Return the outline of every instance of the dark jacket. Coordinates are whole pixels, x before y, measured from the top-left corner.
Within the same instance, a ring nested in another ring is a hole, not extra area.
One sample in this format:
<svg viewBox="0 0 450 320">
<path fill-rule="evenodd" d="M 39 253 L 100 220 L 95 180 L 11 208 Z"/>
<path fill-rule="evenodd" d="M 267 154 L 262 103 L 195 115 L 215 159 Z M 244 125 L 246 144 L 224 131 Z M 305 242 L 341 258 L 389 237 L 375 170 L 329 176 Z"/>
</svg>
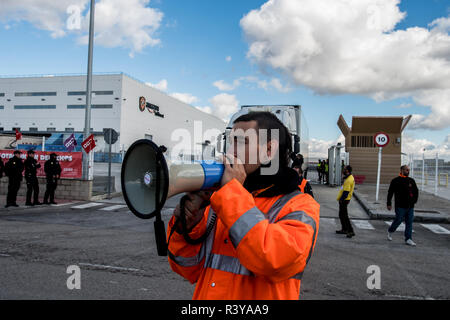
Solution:
<svg viewBox="0 0 450 320">
<path fill-rule="evenodd" d="M 390 186 L 388 191 L 387 202 L 387 206 L 392 206 L 392 198 L 394 194 L 395 200 L 395 208 L 413 208 L 418 199 L 418 189 L 414 179 L 408 177 L 404 177 L 398 176 L 391 181 Z"/>
<path fill-rule="evenodd" d="M 0 158 L 0 179 L 3 175 L 4 169 L 4 165 L 2 160 Z"/>
<path fill-rule="evenodd" d="M 314 199 L 314 195 L 312 189 L 312 188 L 309 182 L 306 182 L 305 188 L 304 189 L 304 193 L 308 194 L 312 196 Z M 304 177 L 299 177 L 298 185 L 299 184 L 300 186 L 302 182 L 304 178 Z"/>
<path fill-rule="evenodd" d="M 41 167 L 41 166 L 35 159 L 31 157 L 26 157 L 28 158 L 24 161 L 25 173 L 25 177 L 27 178 L 36 177 L 37 173 L 37 169 Z"/>
<path fill-rule="evenodd" d="M 54 159 L 50 159 L 46 161 L 44 165 L 44 169 L 46 176 L 47 179 L 51 179 L 54 178 L 55 175 L 58 175 L 58 177 L 61 173 L 61 167 L 58 160 Z"/>
<path fill-rule="evenodd" d="M 22 174 L 24 167 L 22 160 L 15 157 L 11 157 L 8 161 L 5 166 L 5 172 L 7 176 L 11 179 L 16 179 L 19 181 L 23 180 L 22 179 Z"/>
</svg>

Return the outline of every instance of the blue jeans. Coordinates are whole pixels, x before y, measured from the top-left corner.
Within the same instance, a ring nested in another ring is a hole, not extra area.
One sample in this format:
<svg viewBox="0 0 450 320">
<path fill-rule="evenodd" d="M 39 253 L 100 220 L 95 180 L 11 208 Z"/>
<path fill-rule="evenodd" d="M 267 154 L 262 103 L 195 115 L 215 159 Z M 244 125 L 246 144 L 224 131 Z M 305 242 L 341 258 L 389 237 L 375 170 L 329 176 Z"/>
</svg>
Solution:
<svg viewBox="0 0 450 320">
<path fill-rule="evenodd" d="M 388 232 L 393 233 L 403 221 L 404 219 L 405 221 L 405 241 L 409 239 L 412 239 L 412 227 L 414 215 L 414 208 L 397 208 L 396 206 L 395 210 L 396 216 L 393 222 L 390 227 L 389 226 Z"/>
</svg>

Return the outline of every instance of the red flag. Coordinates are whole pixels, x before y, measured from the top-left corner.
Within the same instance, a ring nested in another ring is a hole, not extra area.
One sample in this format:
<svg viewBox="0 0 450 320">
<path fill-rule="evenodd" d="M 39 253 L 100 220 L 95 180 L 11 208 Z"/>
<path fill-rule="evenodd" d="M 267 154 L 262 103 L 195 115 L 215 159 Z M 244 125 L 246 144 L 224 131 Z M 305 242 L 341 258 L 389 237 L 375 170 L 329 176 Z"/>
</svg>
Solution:
<svg viewBox="0 0 450 320">
<path fill-rule="evenodd" d="M 18 130 L 16 127 L 15 131 L 16 137 L 16 141 L 19 140 L 23 139 L 22 138 L 22 135 Z"/>
<path fill-rule="evenodd" d="M 82 142 L 82 146 L 86 153 L 88 153 L 93 149 L 96 147 L 95 140 L 94 141 L 94 136 L 92 133 L 89 137 Z"/>
</svg>

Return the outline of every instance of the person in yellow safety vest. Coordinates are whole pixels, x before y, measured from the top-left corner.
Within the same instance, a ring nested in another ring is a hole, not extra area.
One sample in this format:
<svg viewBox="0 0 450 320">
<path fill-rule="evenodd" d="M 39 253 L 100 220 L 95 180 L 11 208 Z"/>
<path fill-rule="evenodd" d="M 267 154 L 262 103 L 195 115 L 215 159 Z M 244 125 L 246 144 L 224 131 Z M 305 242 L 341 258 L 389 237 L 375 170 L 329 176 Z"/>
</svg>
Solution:
<svg viewBox="0 0 450 320">
<path fill-rule="evenodd" d="M 329 184 L 329 160 L 327 159 L 324 165 L 324 169 L 325 173 L 326 184 Z"/>
<path fill-rule="evenodd" d="M 307 179 L 303 177 L 303 171 L 299 165 L 298 164 L 294 164 L 292 168 L 298 173 L 299 177 L 299 188 L 302 193 L 305 193 L 311 195 L 314 199 L 314 196 L 311 185 Z"/>
<path fill-rule="evenodd" d="M 299 299 L 301 279 L 306 266 L 312 255 L 319 228 L 319 216 L 320 206 L 311 196 L 301 193 L 298 189 L 298 174 L 289 167 L 289 155 L 291 151 L 291 136 L 288 130 L 276 116 L 269 112 L 253 112 L 236 118 L 230 135 L 231 145 L 224 159 L 225 166 L 220 188 L 209 197 L 206 193 L 188 193 L 189 199 L 177 206 L 168 226 L 168 257 L 171 269 L 193 283 L 196 283 L 193 299 L 264 300 L 268 299 L 295 300 Z M 180 228 L 176 221 L 183 216 L 183 210 L 185 214 L 185 227 Z M 207 238 L 198 244 L 191 244 L 192 239 Z M 260 136 L 261 130 L 265 130 L 265 134 Z M 277 134 L 272 134 L 273 130 L 277 130 Z M 250 159 L 255 154 L 257 159 Z M 205 209 L 205 201 L 209 202 Z"/>
<path fill-rule="evenodd" d="M 343 185 L 340 190 L 337 197 L 337 201 L 339 201 L 339 216 L 342 228 L 335 233 L 340 234 L 346 234 L 347 238 L 350 238 L 356 235 L 355 234 L 349 218 L 348 216 L 348 212 L 347 208 L 350 201 L 352 197 L 355 185 L 355 181 L 352 172 L 352 167 L 348 164 L 344 169 L 343 175 L 345 179 Z"/>
<path fill-rule="evenodd" d="M 318 175 L 318 179 L 319 183 L 321 182 L 322 178 L 321 160 L 319 158 L 318 160 L 317 169 Z"/>
</svg>

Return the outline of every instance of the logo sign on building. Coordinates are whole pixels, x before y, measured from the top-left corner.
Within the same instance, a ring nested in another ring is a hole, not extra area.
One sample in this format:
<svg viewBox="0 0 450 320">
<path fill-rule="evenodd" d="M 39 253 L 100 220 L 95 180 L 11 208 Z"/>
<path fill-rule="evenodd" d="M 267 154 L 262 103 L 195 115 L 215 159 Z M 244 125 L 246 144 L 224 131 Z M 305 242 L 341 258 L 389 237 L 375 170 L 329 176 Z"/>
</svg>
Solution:
<svg viewBox="0 0 450 320">
<path fill-rule="evenodd" d="M 376 146 L 381 147 L 385 147 L 389 142 L 390 141 L 389 136 L 388 134 L 381 132 L 377 133 L 376 133 L 374 137 L 374 142 Z"/>
<path fill-rule="evenodd" d="M 73 150 L 77 145 L 77 143 L 74 134 L 72 133 L 70 137 L 64 141 L 64 145 L 68 151 L 68 152 L 72 152 Z"/>
<path fill-rule="evenodd" d="M 82 142 L 82 147 L 85 151 L 88 155 L 90 151 L 96 147 L 95 140 L 94 141 L 94 136 L 92 133 L 89 137 Z"/>
<path fill-rule="evenodd" d="M 144 112 L 146 108 L 150 113 L 151 113 L 159 117 L 164 118 L 164 114 L 162 114 L 158 111 L 160 110 L 159 106 L 147 102 L 145 97 L 141 96 L 139 99 L 139 110 L 142 112 Z"/>
<path fill-rule="evenodd" d="M 82 176 L 82 152 L 71 152 L 73 153 L 65 152 L 47 152 L 39 151 L 35 150 L 34 158 L 37 160 L 41 167 L 37 169 L 37 177 L 46 177 L 44 169 L 45 162 L 50 159 L 50 154 L 55 153 L 60 164 L 62 169 L 61 174 L 61 178 L 67 178 L 80 179 Z M 0 150 L 0 160 L 4 162 L 4 163 L 14 156 L 13 154 L 14 150 Z M 25 160 L 27 156 L 26 151 L 22 149 L 21 159 Z"/>
</svg>

